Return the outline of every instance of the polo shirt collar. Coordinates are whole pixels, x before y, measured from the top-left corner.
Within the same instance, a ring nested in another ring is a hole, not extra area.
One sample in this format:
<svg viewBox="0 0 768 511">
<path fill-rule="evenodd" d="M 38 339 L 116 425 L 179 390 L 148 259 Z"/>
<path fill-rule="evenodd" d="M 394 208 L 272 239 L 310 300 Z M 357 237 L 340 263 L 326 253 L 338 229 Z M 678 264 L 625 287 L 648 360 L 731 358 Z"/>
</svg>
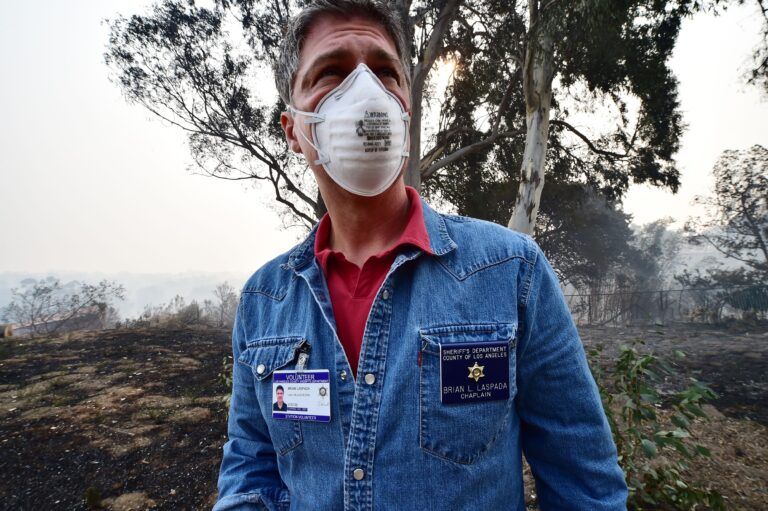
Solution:
<svg viewBox="0 0 768 511">
<path fill-rule="evenodd" d="M 417 193 L 415 193 L 421 204 L 422 214 L 429 241 L 431 252 L 436 256 L 441 256 L 448 253 L 457 247 L 456 243 L 449 235 L 443 217 L 435 210 Z M 284 267 L 294 269 L 299 269 L 309 262 L 314 258 L 315 239 L 321 222 L 317 222 L 312 228 L 307 236 L 289 255 Z"/>
<path fill-rule="evenodd" d="M 382 258 L 402 245 L 411 244 L 430 254 L 433 254 L 423 218 L 422 205 L 418 192 L 413 187 L 405 186 L 406 194 L 408 198 L 409 206 L 407 221 L 398 239 L 390 246 L 376 255 Z M 332 225 L 330 216 L 327 212 L 321 219 L 315 236 L 314 247 L 314 252 L 321 267 L 325 268 L 329 257 L 343 255 L 340 251 L 330 249 L 329 242 Z"/>
</svg>

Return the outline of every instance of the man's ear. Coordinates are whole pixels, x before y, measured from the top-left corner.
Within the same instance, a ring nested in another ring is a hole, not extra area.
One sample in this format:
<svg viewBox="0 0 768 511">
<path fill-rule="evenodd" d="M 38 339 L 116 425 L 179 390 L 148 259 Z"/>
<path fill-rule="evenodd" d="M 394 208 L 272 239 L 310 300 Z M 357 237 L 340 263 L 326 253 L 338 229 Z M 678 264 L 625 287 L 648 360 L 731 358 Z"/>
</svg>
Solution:
<svg viewBox="0 0 768 511">
<path fill-rule="evenodd" d="M 295 122 L 293 115 L 285 111 L 281 113 L 280 120 L 281 126 L 285 134 L 286 140 L 291 150 L 302 155 L 302 150 L 297 138 L 297 134 L 294 130 Z"/>
</svg>

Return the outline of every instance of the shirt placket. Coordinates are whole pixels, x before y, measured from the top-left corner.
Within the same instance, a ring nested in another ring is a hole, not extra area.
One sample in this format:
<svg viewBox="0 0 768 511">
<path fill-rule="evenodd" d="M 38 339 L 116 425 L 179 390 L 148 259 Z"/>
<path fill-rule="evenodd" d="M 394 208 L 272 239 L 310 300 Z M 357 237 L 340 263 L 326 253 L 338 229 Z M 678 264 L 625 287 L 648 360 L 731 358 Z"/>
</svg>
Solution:
<svg viewBox="0 0 768 511">
<path fill-rule="evenodd" d="M 373 506 L 373 464 L 376 441 L 376 432 L 380 410 L 381 396 L 384 382 L 386 357 L 393 306 L 394 281 L 391 277 L 398 267 L 421 254 L 420 249 L 411 249 L 397 256 L 381 284 L 372 304 L 366 324 L 362 343 L 350 423 L 345 455 L 344 492 L 344 510 L 370 510 Z"/>
<path fill-rule="evenodd" d="M 392 313 L 393 285 L 391 278 L 396 269 L 404 263 L 417 257 L 423 252 L 417 248 L 410 248 L 396 257 L 381 284 L 371 306 L 364 333 L 356 382 L 352 377 L 351 368 L 344 349 L 336 332 L 335 319 L 326 281 L 315 257 L 303 269 L 295 268 L 296 273 L 306 281 L 308 287 L 335 339 L 335 360 L 337 371 L 337 391 L 339 416 L 346 448 L 344 455 L 344 510 L 371 510 L 373 505 L 372 494 L 373 463 L 380 402 L 384 379 L 386 353 L 389 337 L 389 327 Z"/>
<path fill-rule="evenodd" d="M 337 334 L 332 305 L 327 285 L 321 270 L 315 258 L 312 258 L 310 263 L 303 269 L 297 270 L 297 274 L 305 280 L 313 297 L 319 308 L 324 319 L 327 324 L 335 342 L 334 359 L 335 366 L 332 371 L 336 389 L 338 413 L 342 430 L 342 435 L 344 442 L 349 438 L 350 420 L 354 400 L 355 386 L 351 368 L 345 351 Z"/>
</svg>

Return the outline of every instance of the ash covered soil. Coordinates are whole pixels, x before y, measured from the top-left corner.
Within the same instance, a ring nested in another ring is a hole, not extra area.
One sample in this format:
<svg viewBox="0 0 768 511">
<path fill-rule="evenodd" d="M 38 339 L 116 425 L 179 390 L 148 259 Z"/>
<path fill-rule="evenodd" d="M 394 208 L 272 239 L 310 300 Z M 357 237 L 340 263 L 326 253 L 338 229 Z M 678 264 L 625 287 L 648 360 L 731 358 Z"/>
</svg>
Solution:
<svg viewBox="0 0 768 511">
<path fill-rule="evenodd" d="M 96 332 L 87 331 L 42 339 L 0 339 L 0 474 L 0 509 L 19 510 L 155 509 L 172 510 L 211 509 L 216 497 L 216 481 L 226 434 L 226 402 L 228 390 L 222 378 L 223 360 L 231 355 L 230 330 L 158 329 L 138 329 Z M 606 366 L 619 345 L 640 337 L 647 342 L 641 349 L 664 355 L 680 349 L 688 355 L 679 363 L 681 378 L 665 383 L 671 388 L 680 387 L 689 375 L 710 384 L 720 396 L 709 409 L 713 419 L 696 425 L 697 441 L 713 450 L 713 459 L 696 461 L 692 470 L 700 480 L 710 483 L 728 498 L 728 509 L 768 509 L 768 332 L 765 328 L 739 331 L 714 326 L 683 324 L 647 327 L 578 327 L 586 348 L 604 344 L 602 359 Z M 526 494 L 534 495 L 533 485 L 527 481 Z"/>
</svg>

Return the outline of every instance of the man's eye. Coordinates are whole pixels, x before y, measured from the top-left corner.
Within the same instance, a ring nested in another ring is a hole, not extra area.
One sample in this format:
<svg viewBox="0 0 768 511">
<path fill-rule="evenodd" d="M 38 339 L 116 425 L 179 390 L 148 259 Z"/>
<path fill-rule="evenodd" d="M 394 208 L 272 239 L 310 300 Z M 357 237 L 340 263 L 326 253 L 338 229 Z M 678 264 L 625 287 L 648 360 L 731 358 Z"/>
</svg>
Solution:
<svg viewBox="0 0 768 511">
<path fill-rule="evenodd" d="M 397 78 L 397 74 L 395 70 L 391 68 L 382 68 L 377 71 L 377 74 L 384 76 L 390 77 Z"/>
<path fill-rule="evenodd" d="M 400 83 L 399 74 L 394 68 L 388 67 L 386 68 L 379 68 L 376 72 L 380 79 L 385 80 L 383 79 L 392 80 L 398 84 Z"/>
<path fill-rule="evenodd" d="M 325 68 L 318 74 L 318 78 L 322 78 L 328 76 L 336 76 L 340 74 L 340 71 L 336 68 Z"/>
</svg>

